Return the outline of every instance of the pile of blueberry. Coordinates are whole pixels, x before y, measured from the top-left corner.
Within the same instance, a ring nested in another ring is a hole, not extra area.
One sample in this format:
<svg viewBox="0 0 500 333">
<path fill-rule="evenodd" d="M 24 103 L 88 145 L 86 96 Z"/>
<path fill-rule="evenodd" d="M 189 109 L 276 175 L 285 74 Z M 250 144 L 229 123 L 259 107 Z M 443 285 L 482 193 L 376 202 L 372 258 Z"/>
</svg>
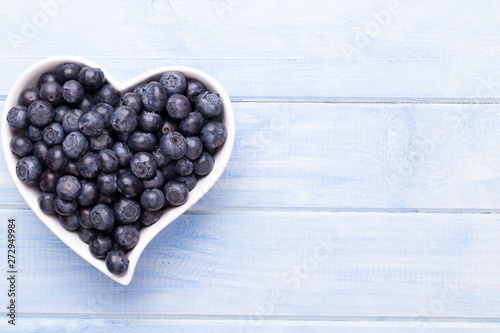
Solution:
<svg viewBox="0 0 500 333">
<path fill-rule="evenodd" d="M 61 225 L 67 230 L 77 231 L 80 239 L 89 244 L 89 250 L 94 257 L 104 259 L 109 272 L 119 275 L 128 270 L 127 251 L 136 246 L 141 228 L 157 222 L 166 207 L 178 206 L 187 202 L 189 191 L 196 186 L 198 178 L 210 174 L 214 164 L 213 156 L 226 139 L 227 131 L 221 121 L 222 102 L 218 94 L 207 90 L 204 84 L 197 80 L 187 79 L 181 72 L 167 72 L 158 80 L 141 84 L 123 96 L 106 81 L 104 73 L 99 68 L 81 67 L 76 64 L 64 64 L 54 72 L 45 73 L 40 77 L 36 88 L 30 87 L 20 93 L 18 104 L 7 113 L 8 124 L 18 132 L 10 142 L 11 151 L 20 157 L 16 167 L 17 177 L 23 182 L 37 185 L 42 192 L 38 200 L 41 210 L 47 214 L 58 214 Z"/>
</svg>

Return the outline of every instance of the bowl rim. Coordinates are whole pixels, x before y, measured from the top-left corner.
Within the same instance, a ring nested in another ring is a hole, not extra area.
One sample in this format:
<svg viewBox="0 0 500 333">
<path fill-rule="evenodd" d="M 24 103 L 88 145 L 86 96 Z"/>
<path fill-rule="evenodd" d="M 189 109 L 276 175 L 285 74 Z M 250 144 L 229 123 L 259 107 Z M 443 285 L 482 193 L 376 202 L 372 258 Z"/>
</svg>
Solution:
<svg viewBox="0 0 500 333">
<path fill-rule="evenodd" d="M 229 97 L 222 85 L 211 76 L 201 70 L 186 66 L 164 66 L 149 70 L 133 78 L 123 82 L 118 81 L 105 69 L 94 62 L 82 57 L 67 55 L 59 55 L 46 58 L 36 62 L 29 67 L 20 75 L 12 86 L 5 102 L 1 130 L 2 149 L 9 172 L 13 181 L 24 199 L 41 221 L 60 239 L 75 252 L 93 266 L 113 280 L 123 285 L 128 285 L 132 280 L 136 266 L 144 249 L 154 238 L 157 234 L 201 199 L 222 175 L 229 161 L 235 143 L 235 126 L 234 111 Z M 23 183 L 16 176 L 15 164 L 19 158 L 10 152 L 10 139 L 19 132 L 11 129 L 5 117 L 10 109 L 18 104 L 18 96 L 23 89 L 33 86 L 40 75 L 49 71 L 54 71 L 61 65 L 66 63 L 75 63 L 81 65 L 100 68 L 105 75 L 107 82 L 115 87 L 122 94 L 132 90 L 138 84 L 158 78 L 164 73 L 170 71 L 178 71 L 184 74 L 187 79 L 192 78 L 198 79 L 205 84 L 208 90 L 212 90 L 219 94 L 223 104 L 222 121 L 227 130 L 227 138 L 225 143 L 217 152 L 214 157 L 214 168 L 210 174 L 200 179 L 194 189 L 190 192 L 188 200 L 184 205 L 167 209 L 156 223 L 141 229 L 139 242 L 136 247 L 127 253 L 129 260 L 129 268 L 125 274 L 118 276 L 111 273 L 107 270 L 103 259 L 94 258 L 88 250 L 88 245 L 81 241 L 75 231 L 68 231 L 61 226 L 55 215 L 48 215 L 42 212 L 34 196 L 38 197 L 41 192 L 37 187 Z M 87 247 L 84 252 L 82 247 Z M 75 238 L 79 241 L 74 243 Z"/>
</svg>

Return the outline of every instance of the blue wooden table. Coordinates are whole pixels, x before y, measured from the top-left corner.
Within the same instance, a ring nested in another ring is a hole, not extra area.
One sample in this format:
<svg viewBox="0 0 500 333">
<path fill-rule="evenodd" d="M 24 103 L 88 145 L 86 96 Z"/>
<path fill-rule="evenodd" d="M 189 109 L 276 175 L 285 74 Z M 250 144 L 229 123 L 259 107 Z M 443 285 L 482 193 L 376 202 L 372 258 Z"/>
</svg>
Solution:
<svg viewBox="0 0 500 333">
<path fill-rule="evenodd" d="M 0 332 L 370 332 L 498 332 L 500 328 L 500 110 L 500 6 L 496 0 L 422 1 L 315 0 L 303 1 L 226 0 L 194 1 L 171 0 L 131 1 L 96 1 L 41 0 L 5 2 L 0 13 L 0 109 L 4 103 L 10 87 L 27 66 L 47 56 L 65 54 L 84 56 L 100 65 L 122 81 L 159 66 L 182 65 L 196 67 L 212 75 L 224 85 L 234 104 L 237 132 L 233 157 L 218 184 L 198 203 L 159 234 L 144 251 L 130 286 L 117 285 L 74 253 L 47 229 L 26 205 L 11 180 L 2 157 L 0 172 L 0 271 L 0 307 L 7 310 L 7 218 L 17 219 L 18 270 L 16 327 L 9 326 L 6 315 L 0 321 Z"/>
</svg>

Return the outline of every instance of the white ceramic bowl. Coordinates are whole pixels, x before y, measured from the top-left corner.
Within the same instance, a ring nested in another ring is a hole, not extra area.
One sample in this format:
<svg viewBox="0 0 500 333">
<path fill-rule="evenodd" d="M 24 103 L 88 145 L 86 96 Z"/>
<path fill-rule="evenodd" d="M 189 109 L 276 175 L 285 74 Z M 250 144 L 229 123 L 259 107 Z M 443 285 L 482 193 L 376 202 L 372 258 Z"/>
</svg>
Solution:
<svg viewBox="0 0 500 333">
<path fill-rule="evenodd" d="M 174 66 L 162 67 L 148 72 L 126 82 L 118 82 L 103 68 L 89 60 L 80 57 L 68 56 L 57 56 L 44 59 L 36 63 L 23 72 L 11 89 L 5 104 L 1 128 L 3 150 L 8 168 L 13 180 L 23 197 L 31 208 L 44 224 L 58 237 L 79 255 L 106 275 L 121 284 L 127 285 L 131 282 L 136 266 L 141 254 L 147 245 L 161 230 L 196 203 L 215 183 L 219 179 L 228 163 L 233 148 L 235 137 L 235 126 L 234 115 L 230 100 L 225 90 L 214 78 L 199 70 L 190 67 Z M 227 140 L 214 157 L 215 162 L 213 171 L 207 176 L 199 180 L 196 187 L 190 192 L 188 201 L 183 206 L 167 208 L 159 221 L 152 225 L 144 228 L 140 231 L 140 238 L 137 246 L 128 253 L 128 258 L 130 262 L 128 270 L 124 275 L 118 276 L 112 274 L 107 270 L 104 260 L 94 258 L 89 251 L 88 245 L 80 240 L 76 232 L 67 231 L 61 226 L 57 217 L 44 214 L 39 207 L 37 200 L 41 192 L 36 186 L 28 185 L 17 179 L 15 167 L 18 157 L 11 153 L 9 146 L 11 139 L 16 133 L 11 129 L 6 120 L 6 116 L 9 110 L 18 104 L 18 97 L 21 91 L 28 87 L 35 87 L 39 76 L 45 72 L 54 71 L 63 63 L 75 63 L 80 65 L 101 68 L 106 76 L 107 82 L 115 87 L 122 95 L 141 83 L 153 80 L 158 80 L 163 73 L 169 71 L 180 71 L 188 78 L 198 79 L 206 85 L 207 89 L 217 92 L 223 101 L 223 123 L 227 129 Z M 61 267 L 61 274 L 65 269 Z"/>
</svg>

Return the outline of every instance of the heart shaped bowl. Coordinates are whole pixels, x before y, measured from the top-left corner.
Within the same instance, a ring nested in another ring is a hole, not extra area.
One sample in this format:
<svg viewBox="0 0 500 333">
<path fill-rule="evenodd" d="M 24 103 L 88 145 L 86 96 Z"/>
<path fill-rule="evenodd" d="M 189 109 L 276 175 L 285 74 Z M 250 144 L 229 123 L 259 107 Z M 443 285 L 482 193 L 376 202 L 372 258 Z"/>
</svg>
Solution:
<svg viewBox="0 0 500 333">
<path fill-rule="evenodd" d="M 108 72 L 95 63 L 84 58 L 72 56 L 55 56 L 39 61 L 23 72 L 11 89 L 5 104 L 1 127 L 1 136 L 4 155 L 10 173 L 15 184 L 23 197 L 34 212 L 49 229 L 67 245 L 79 255 L 103 273 L 120 284 L 127 285 L 131 282 L 135 269 L 141 254 L 150 241 L 163 229 L 197 202 L 212 187 L 222 174 L 228 163 L 232 152 L 235 138 L 235 125 L 234 114 L 229 97 L 221 85 L 213 78 L 207 74 L 194 68 L 179 66 L 168 66 L 149 71 L 135 78 L 125 82 L 116 81 Z M 178 71 L 183 73 L 187 79 L 197 79 L 204 83 L 207 88 L 219 94 L 223 102 L 222 121 L 227 130 L 227 140 L 214 157 L 214 167 L 211 173 L 207 176 L 200 178 L 195 188 L 190 192 L 188 201 L 182 206 L 166 208 L 164 214 L 155 224 L 141 229 L 138 244 L 127 255 L 130 263 L 128 270 L 125 274 L 118 276 L 111 273 L 107 270 L 104 260 L 94 258 L 89 251 L 88 245 L 80 240 L 76 232 L 68 231 L 61 226 L 57 217 L 43 213 L 39 207 L 37 200 L 41 192 L 36 186 L 25 184 L 16 177 L 16 164 L 18 157 L 11 152 L 9 145 L 12 138 L 16 133 L 7 123 L 6 116 L 10 109 L 18 104 L 18 97 L 22 90 L 29 87 L 35 87 L 39 76 L 46 72 L 56 71 L 58 67 L 66 63 L 75 63 L 80 65 L 101 68 L 106 76 L 107 82 L 115 87 L 122 95 L 141 83 L 159 79 L 164 72 L 171 71 Z"/>
</svg>

